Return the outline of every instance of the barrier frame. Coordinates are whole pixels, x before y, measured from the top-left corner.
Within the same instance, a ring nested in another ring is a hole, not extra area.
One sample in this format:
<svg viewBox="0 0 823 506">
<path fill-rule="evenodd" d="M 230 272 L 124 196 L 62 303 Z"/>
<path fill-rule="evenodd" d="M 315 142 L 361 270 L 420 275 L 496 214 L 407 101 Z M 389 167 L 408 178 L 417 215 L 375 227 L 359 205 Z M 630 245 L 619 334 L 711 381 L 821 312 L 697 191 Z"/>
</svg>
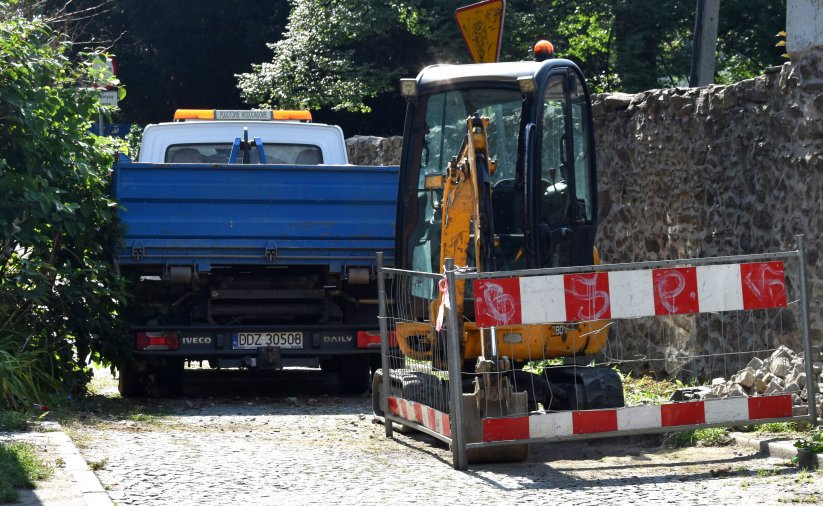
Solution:
<svg viewBox="0 0 823 506">
<path fill-rule="evenodd" d="M 452 259 L 447 259 L 444 274 L 425 273 L 384 267 L 382 253 L 378 253 L 378 294 L 381 341 L 381 356 L 383 371 L 389 371 L 389 345 L 387 323 L 387 304 L 385 278 L 395 275 L 413 275 L 438 281 L 446 279 L 450 307 L 457 307 L 456 292 L 457 281 L 467 281 L 517 277 L 596 273 L 668 268 L 790 260 L 798 261 L 797 273 L 801 327 L 805 365 L 808 414 L 775 418 L 746 419 L 746 424 L 808 420 L 813 426 L 817 425 L 816 401 L 817 383 L 814 379 L 810 330 L 804 235 L 797 235 L 797 250 L 769 253 L 641 262 L 480 273 L 455 268 Z M 396 423 L 414 428 L 451 445 L 454 469 L 464 470 L 468 468 L 467 450 L 497 447 L 506 445 L 540 443 L 674 432 L 698 428 L 721 427 L 735 425 L 733 421 L 629 429 L 560 435 L 549 438 L 533 437 L 466 443 L 465 439 L 461 381 L 449 381 L 450 406 L 448 435 L 440 433 L 412 420 L 389 413 L 390 374 L 383 374 L 383 388 L 384 396 L 386 437 L 393 438 L 392 424 Z M 446 311 L 448 378 L 461 378 L 461 365 L 458 358 L 460 343 L 458 315 L 453 311 Z M 525 416 L 527 424 L 533 414 L 481 419 L 493 420 L 497 423 L 522 423 Z M 606 410 L 585 410 L 558 412 L 570 414 L 635 408 L 639 406 L 631 406 Z M 738 396 L 733 399 L 764 399 L 778 396 Z M 722 402 L 730 399 L 711 399 L 697 402 L 703 403 Z"/>
</svg>

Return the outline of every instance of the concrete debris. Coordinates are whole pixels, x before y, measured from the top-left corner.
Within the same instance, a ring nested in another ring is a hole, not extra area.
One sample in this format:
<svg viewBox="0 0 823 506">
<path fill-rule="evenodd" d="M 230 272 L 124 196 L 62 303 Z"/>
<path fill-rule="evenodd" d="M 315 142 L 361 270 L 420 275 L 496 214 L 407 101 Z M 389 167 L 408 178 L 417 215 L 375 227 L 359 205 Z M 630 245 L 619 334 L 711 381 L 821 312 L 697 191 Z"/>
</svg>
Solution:
<svg viewBox="0 0 823 506">
<path fill-rule="evenodd" d="M 771 362 L 769 369 L 771 373 L 780 378 L 785 378 L 791 370 L 791 364 L 789 359 L 785 357 L 775 357 Z"/>
<path fill-rule="evenodd" d="M 699 387 L 678 390 L 672 397 L 672 401 L 704 400 L 747 396 L 792 394 L 793 416 L 803 416 L 808 414 L 808 394 L 807 387 L 812 386 L 816 388 L 816 398 L 817 413 L 823 413 L 823 374 L 823 362 L 813 362 L 814 379 L 810 382 L 807 377 L 804 353 L 797 353 L 785 346 L 780 346 L 767 358 L 754 358 L 742 369 L 728 379 L 720 377 L 712 379 L 711 386 Z"/>
<path fill-rule="evenodd" d="M 736 379 L 735 381 L 741 386 L 746 389 L 750 389 L 754 385 L 756 378 L 755 373 L 753 368 L 747 367 L 739 372 L 735 377 Z"/>
</svg>

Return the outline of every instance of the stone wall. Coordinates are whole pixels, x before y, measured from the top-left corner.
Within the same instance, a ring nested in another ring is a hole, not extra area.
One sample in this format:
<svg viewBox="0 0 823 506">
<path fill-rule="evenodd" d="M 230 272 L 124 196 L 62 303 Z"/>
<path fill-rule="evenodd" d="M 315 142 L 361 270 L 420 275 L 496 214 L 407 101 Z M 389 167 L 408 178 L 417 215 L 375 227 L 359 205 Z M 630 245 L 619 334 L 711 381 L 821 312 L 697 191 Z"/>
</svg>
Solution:
<svg viewBox="0 0 823 506">
<path fill-rule="evenodd" d="M 346 144 L 350 163 L 356 165 L 398 165 L 401 156 L 402 142 L 402 137 L 394 137 L 386 138 L 371 136 L 355 136 L 346 140 Z"/>
<path fill-rule="evenodd" d="M 795 234 L 806 235 L 812 335 L 815 344 L 823 344 L 823 260 L 820 254 L 823 211 L 823 48 L 793 56 L 793 62 L 769 69 L 762 76 L 727 86 L 709 86 L 704 88 L 653 90 L 634 95 L 610 94 L 594 96 L 593 112 L 597 136 L 599 217 L 598 246 L 605 261 L 609 263 L 769 252 L 795 249 Z M 773 347 L 783 343 L 800 350 L 798 325 L 787 323 L 788 333 L 772 333 L 764 344 Z M 696 352 L 717 352 L 716 347 L 707 344 Z M 797 279 L 789 279 L 795 288 Z"/>
<path fill-rule="evenodd" d="M 700 88 L 653 90 L 633 95 L 607 94 L 593 96 L 598 165 L 599 227 L 597 245 L 605 262 L 614 263 L 794 250 L 796 234 L 806 235 L 812 335 L 815 344 L 823 345 L 823 262 L 820 252 L 823 240 L 823 47 L 793 55 L 793 62 L 765 70 L 764 75 L 732 85 Z M 671 356 L 722 352 L 723 332 L 709 331 L 707 335 L 696 335 L 693 319 L 685 317 L 642 330 L 662 355 Z M 357 149 L 351 163 L 397 164 L 399 160 L 399 139 L 362 138 L 349 146 Z M 759 331 L 745 347 L 775 347 L 784 343 L 797 351 L 801 349 L 796 309 L 779 315 L 784 332 Z M 663 368 L 673 374 L 679 367 L 675 360 Z M 632 349 L 622 349 L 621 355 L 632 356 Z M 795 294 L 797 279 L 789 279 Z"/>
</svg>

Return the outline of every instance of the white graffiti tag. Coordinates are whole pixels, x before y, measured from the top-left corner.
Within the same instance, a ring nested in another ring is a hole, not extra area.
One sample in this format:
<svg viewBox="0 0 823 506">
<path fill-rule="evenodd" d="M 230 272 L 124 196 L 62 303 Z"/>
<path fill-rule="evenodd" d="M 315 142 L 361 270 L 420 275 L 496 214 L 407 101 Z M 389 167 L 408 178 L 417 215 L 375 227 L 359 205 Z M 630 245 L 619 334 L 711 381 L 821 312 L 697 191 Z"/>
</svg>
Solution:
<svg viewBox="0 0 823 506">
<path fill-rule="evenodd" d="M 484 304 L 489 316 L 500 325 L 507 325 L 512 321 L 516 313 L 515 302 L 514 297 L 504 291 L 503 287 L 492 282 L 486 282 L 482 297 L 480 299 Z"/>
<path fill-rule="evenodd" d="M 597 274 L 589 276 L 579 275 L 572 277 L 571 287 L 566 289 L 566 294 L 583 303 L 578 310 L 576 321 L 581 321 L 596 320 L 600 318 L 608 312 L 610 307 L 610 297 L 608 291 L 597 290 Z M 598 304 L 598 300 L 602 301 Z"/>
<path fill-rule="evenodd" d="M 661 305 L 671 314 L 678 314 L 678 307 L 675 303 L 675 298 L 682 294 L 686 286 L 686 280 L 684 274 L 676 270 L 671 270 L 660 275 L 656 281 L 656 288 Z"/>
<path fill-rule="evenodd" d="M 785 298 L 785 287 L 781 280 L 783 277 L 783 272 L 774 268 L 765 262 L 760 264 L 753 264 L 751 269 L 746 275 L 744 281 L 747 286 L 759 301 L 766 303 L 777 303 L 781 298 Z"/>
</svg>

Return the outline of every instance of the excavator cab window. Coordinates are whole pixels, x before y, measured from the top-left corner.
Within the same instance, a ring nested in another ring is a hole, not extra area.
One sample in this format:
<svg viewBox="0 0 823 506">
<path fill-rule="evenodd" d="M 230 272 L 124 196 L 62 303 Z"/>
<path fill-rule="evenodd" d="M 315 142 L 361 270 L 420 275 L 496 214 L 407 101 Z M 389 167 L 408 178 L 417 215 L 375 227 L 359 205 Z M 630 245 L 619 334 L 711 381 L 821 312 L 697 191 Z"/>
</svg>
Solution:
<svg viewBox="0 0 823 506">
<path fill-rule="evenodd" d="M 586 265 L 592 263 L 594 200 L 587 97 L 582 83 L 575 73 L 568 71 L 560 71 L 550 76 L 544 91 L 540 123 L 539 172 L 541 178 L 539 190 L 535 192 L 538 200 L 538 231 L 541 268 L 574 265 Z"/>
<path fill-rule="evenodd" d="M 591 153 L 591 138 L 588 100 L 581 80 L 573 73 L 570 102 L 572 125 L 575 181 L 575 197 L 580 205 L 579 209 L 583 214 L 578 214 L 577 219 L 582 218 L 584 222 L 591 223 L 594 218 L 593 177 Z"/>
<path fill-rule="evenodd" d="M 523 234 L 516 224 L 513 202 L 518 133 L 521 118 L 522 94 L 517 88 L 467 88 L 437 93 L 421 98 L 421 106 L 426 109 L 421 126 L 424 133 L 418 162 L 417 220 L 408 242 L 408 253 L 414 270 L 429 272 L 442 272 L 443 266 L 439 265 L 442 216 L 442 189 L 425 189 L 426 175 L 444 174 L 449 160 L 459 152 L 467 131 L 466 122 L 468 117 L 476 113 L 491 119 L 488 131 L 488 142 L 491 158 L 497 161 L 497 169 L 492 176 L 494 217 L 495 229 L 500 231 L 499 253 L 498 268 L 518 268 L 522 260 Z M 434 297 L 434 287 L 427 285 L 418 287 L 416 295 Z M 475 262 L 470 248 L 468 263 L 472 267 Z"/>
</svg>

